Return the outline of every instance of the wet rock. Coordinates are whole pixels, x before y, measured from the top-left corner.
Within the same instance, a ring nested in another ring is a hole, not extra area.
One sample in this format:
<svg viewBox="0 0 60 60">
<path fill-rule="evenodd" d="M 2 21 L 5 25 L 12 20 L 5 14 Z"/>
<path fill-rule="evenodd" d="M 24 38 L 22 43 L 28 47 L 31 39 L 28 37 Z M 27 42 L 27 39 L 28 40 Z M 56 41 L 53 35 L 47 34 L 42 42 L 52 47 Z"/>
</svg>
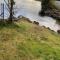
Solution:
<svg viewBox="0 0 60 60">
<path fill-rule="evenodd" d="M 56 9 L 49 9 L 47 10 L 43 12 L 44 11 L 39 12 L 39 15 L 42 16 L 48 16 L 58 20 L 60 20 L 60 11 Z"/>
<path fill-rule="evenodd" d="M 44 11 L 40 11 L 42 12 L 39 12 L 40 17 L 41 16 L 45 16 L 45 15 Z"/>
<path fill-rule="evenodd" d="M 39 25 L 39 22 L 34 21 L 33 23 L 37 25 Z"/>
<path fill-rule="evenodd" d="M 60 30 L 57 30 L 57 33 L 60 34 Z"/>
<path fill-rule="evenodd" d="M 60 20 L 60 11 L 57 11 L 56 10 L 52 11 L 46 12 L 47 15 L 54 18 L 58 20 Z"/>
</svg>

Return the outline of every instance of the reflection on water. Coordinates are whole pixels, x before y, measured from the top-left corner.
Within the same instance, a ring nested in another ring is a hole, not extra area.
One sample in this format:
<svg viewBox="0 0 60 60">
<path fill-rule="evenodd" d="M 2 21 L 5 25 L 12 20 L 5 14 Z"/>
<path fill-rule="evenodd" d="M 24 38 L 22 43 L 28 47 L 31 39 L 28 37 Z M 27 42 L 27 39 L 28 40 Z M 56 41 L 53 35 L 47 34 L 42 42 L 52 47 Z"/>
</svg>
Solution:
<svg viewBox="0 0 60 60">
<path fill-rule="evenodd" d="M 19 1 L 15 0 L 17 3 L 16 2 L 17 6 L 21 9 L 19 9 L 19 14 L 17 15 L 22 15 L 29 18 L 30 19 L 34 21 L 35 20 L 39 22 L 41 26 L 42 25 L 45 25 L 43 26 L 50 27 L 52 30 L 57 31 L 60 27 L 60 25 L 56 24 L 56 21 L 52 18 L 44 16 L 46 17 L 40 17 L 38 14 L 41 9 L 41 2 L 36 1 L 32 0 L 17 0 Z"/>
</svg>

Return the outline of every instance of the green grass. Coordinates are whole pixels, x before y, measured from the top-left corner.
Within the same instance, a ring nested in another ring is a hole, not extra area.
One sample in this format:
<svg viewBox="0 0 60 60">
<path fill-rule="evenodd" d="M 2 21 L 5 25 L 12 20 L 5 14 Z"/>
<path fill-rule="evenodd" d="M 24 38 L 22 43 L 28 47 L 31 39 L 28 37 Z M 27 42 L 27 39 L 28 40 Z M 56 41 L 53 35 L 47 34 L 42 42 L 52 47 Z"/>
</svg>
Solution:
<svg viewBox="0 0 60 60">
<path fill-rule="evenodd" d="M 15 22 L 12 24 L 4 24 L 0 23 L 0 60 L 60 60 L 60 35 L 47 29 L 43 27 L 38 26 L 34 24 L 30 23 L 27 21 L 23 19 L 23 20 L 16 22 Z"/>
</svg>

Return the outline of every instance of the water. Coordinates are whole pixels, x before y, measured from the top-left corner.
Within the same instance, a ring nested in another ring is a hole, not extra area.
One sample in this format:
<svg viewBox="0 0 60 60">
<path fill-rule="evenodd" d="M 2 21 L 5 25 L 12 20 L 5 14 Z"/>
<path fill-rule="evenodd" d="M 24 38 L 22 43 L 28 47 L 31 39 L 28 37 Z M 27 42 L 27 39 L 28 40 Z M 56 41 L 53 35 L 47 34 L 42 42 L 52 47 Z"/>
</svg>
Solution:
<svg viewBox="0 0 60 60">
<path fill-rule="evenodd" d="M 59 25 L 55 22 L 57 21 L 53 19 L 53 18 L 45 16 L 46 17 L 42 17 L 38 15 L 38 14 L 41 9 L 41 2 L 32 0 L 17 0 L 19 1 L 15 0 L 17 7 L 18 8 L 19 8 L 18 12 L 16 16 L 21 15 L 22 15 L 28 18 L 33 21 L 38 21 L 42 27 L 43 25 L 47 27 L 51 27 L 49 28 L 55 31 L 59 30 L 60 29 L 60 25 Z"/>
</svg>

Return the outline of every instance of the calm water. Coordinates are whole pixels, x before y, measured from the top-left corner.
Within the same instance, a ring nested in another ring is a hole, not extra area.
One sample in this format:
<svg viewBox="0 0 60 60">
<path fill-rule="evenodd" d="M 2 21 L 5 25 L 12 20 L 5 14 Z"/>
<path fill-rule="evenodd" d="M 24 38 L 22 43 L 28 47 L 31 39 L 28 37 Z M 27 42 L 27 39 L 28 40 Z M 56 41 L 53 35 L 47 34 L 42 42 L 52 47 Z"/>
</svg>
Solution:
<svg viewBox="0 0 60 60">
<path fill-rule="evenodd" d="M 57 31 L 59 28 L 60 30 L 60 25 L 56 24 L 56 20 L 55 20 L 52 18 L 44 16 L 46 17 L 40 17 L 38 14 L 41 9 L 41 2 L 32 0 L 17 0 L 19 1 L 15 0 L 17 3 L 16 4 L 19 9 L 18 12 L 17 16 L 20 15 L 22 15 L 28 18 L 33 21 L 38 21 L 42 27 L 42 25 L 43 25 L 47 27 L 50 27 L 52 30 Z"/>
</svg>

